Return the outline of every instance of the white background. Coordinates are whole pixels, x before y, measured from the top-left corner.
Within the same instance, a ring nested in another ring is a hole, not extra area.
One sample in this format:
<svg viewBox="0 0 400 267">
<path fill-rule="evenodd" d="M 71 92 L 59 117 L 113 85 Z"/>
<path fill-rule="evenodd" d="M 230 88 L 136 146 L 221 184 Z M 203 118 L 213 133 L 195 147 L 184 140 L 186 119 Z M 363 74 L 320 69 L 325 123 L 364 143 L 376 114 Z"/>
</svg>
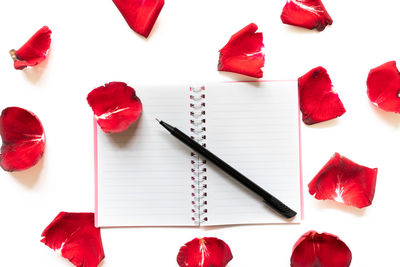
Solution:
<svg viewBox="0 0 400 267">
<path fill-rule="evenodd" d="M 398 36 L 399 22 L 399 5 L 397 0 L 365 1 L 323 1 L 334 22 L 321 33 L 284 25 L 279 18 L 285 1 L 257 0 L 236 1 L 232 0 L 167 0 L 152 33 L 147 40 L 138 35 L 131 30 L 111 0 L 61 1 L 37 0 L 1 1 L 0 5 L 0 82 L 0 108 L 19 106 L 32 111 L 42 120 L 47 137 L 46 152 L 39 164 L 27 171 L 12 173 L 0 171 L 0 266 L 72 266 L 69 262 L 40 242 L 40 234 L 60 211 L 89 212 L 94 210 L 92 112 L 86 102 L 86 96 L 94 88 L 110 81 L 124 81 L 136 89 L 140 98 L 140 84 L 153 84 L 194 83 L 243 79 L 245 78 L 217 72 L 218 50 L 225 45 L 231 35 L 251 22 L 256 23 L 264 35 L 266 61 L 264 79 L 295 79 L 320 64 L 326 68 L 347 111 L 341 118 L 310 127 L 302 125 L 303 165 L 305 197 L 305 221 L 300 225 L 274 225 L 197 228 L 130 228 L 101 230 L 106 257 L 101 266 L 176 266 L 176 256 L 181 245 L 195 237 L 216 236 L 230 244 L 234 258 L 228 266 L 288 266 L 293 244 L 305 232 L 312 229 L 336 234 L 349 246 L 353 254 L 352 266 L 395 266 L 398 261 L 397 241 L 400 236 L 398 221 L 400 170 L 398 161 L 400 157 L 400 116 L 381 111 L 370 104 L 366 94 L 366 78 L 370 69 L 388 61 L 399 59 L 400 43 Z M 360 210 L 314 199 L 307 193 L 307 184 L 335 151 L 361 164 L 379 169 L 375 198 L 371 207 Z M 37 67 L 23 71 L 14 70 L 8 51 L 13 48 L 18 49 L 36 30 L 47 24 L 53 32 L 51 50 L 47 60 Z"/>
</svg>

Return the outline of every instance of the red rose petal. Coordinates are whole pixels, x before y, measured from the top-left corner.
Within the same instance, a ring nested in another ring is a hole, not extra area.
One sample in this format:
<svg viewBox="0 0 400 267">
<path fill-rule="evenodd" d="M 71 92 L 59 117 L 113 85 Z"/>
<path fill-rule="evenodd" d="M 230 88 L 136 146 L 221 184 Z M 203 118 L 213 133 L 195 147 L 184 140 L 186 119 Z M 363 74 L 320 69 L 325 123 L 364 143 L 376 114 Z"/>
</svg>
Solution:
<svg viewBox="0 0 400 267">
<path fill-rule="evenodd" d="M 24 69 L 28 66 L 34 66 L 38 64 L 43 61 L 46 57 L 50 46 L 51 40 L 51 30 L 46 26 L 44 26 L 36 32 L 21 48 L 16 51 L 11 49 L 10 53 L 14 61 L 14 68 L 20 70 Z"/>
<path fill-rule="evenodd" d="M 305 74 L 298 79 L 298 83 L 300 103 L 300 108 L 302 112 L 302 118 L 304 123 L 309 125 L 328 120 L 338 117 L 345 113 L 346 111 L 337 93 L 332 88 L 331 80 L 326 70 L 322 67 L 316 67 Z"/>
<path fill-rule="evenodd" d="M 134 122 L 138 119 L 142 111 L 142 104 L 140 100 L 136 95 L 135 90 L 127 85 L 126 83 L 120 82 L 110 82 L 91 91 L 87 96 L 87 100 L 94 112 L 96 120 L 104 132 L 114 133 L 123 131 L 129 127 Z"/>
<path fill-rule="evenodd" d="M 72 262 L 75 266 L 84 267 L 96 267 L 102 260 L 105 257 L 102 244 L 100 230 L 94 226 L 94 213 L 74 213 L 60 212 L 54 220 L 46 227 L 41 236 L 43 237 L 42 242 L 53 250 L 61 249 L 62 256 Z"/>
<path fill-rule="evenodd" d="M 225 71 L 237 73 L 257 78 L 261 78 L 263 75 L 262 67 L 264 67 L 265 57 L 261 50 L 264 46 L 263 41 L 263 34 L 260 32 L 256 32 L 258 28 L 256 24 L 251 23 L 233 35 L 225 46 L 220 51 L 218 66 L 218 71 Z"/>
<path fill-rule="evenodd" d="M 332 25 L 333 21 L 326 10 L 324 6 L 320 0 L 288 0 L 284 7 L 281 15 L 281 19 L 283 23 L 302 27 L 309 29 L 313 29 L 315 28 L 319 31 L 323 31 L 327 25 Z"/>
<path fill-rule="evenodd" d="M 217 238 L 213 237 L 205 237 L 200 239 L 196 238 L 188 242 L 180 248 L 177 258 L 178 265 L 182 267 L 223 267 L 227 265 L 229 261 L 233 258 L 231 251 L 228 245 L 223 241 Z"/>
<path fill-rule="evenodd" d="M 112 0 L 117 7 L 132 30 L 143 36 L 147 38 L 151 31 L 162 9 L 164 4 L 164 0 Z"/>
<path fill-rule="evenodd" d="M 367 93 L 370 100 L 380 108 L 386 111 L 400 113 L 400 73 L 396 66 L 396 61 L 391 61 L 370 70 L 367 80 Z"/>
<path fill-rule="evenodd" d="M 291 267 L 349 267 L 352 259 L 352 253 L 345 243 L 336 236 L 328 233 L 324 233 L 320 234 L 314 231 L 309 231 L 300 237 L 300 238 L 296 243 L 293 248 L 291 259 Z"/>
<path fill-rule="evenodd" d="M 374 197 L 377 175 L 377 168 L 373 169 L 359 165 L 344 157 L 337 153 L 334 154 L 334 155 L 325 165 L 308 185 L 310 194 L 315 196 L 316 199 L 330 199 L 342 203 L 360 208 L 361 208 L 371 205 Z"/>
<path fill-rule="evenodd" d="M 44 152 L 45 146 L 45 136 L 43 127 L 40 121 L 36 115 L 29 111 L 18 107 L 8 107 L 2 111 L 0 118 L 0 133 L 3 143 L 1 148 L 0 165 L 5 171 L 20 171 L 34 166 L 41 158 Z"/>
</svg>

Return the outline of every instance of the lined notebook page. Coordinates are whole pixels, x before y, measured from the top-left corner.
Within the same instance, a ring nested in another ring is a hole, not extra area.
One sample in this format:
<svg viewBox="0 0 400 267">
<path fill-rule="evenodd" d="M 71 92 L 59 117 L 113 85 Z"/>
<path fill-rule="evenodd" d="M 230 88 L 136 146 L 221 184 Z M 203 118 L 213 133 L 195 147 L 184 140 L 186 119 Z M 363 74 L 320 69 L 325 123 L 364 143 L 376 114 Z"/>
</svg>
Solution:
<svg viewBox="0 0 400 267">
<path fill-rule="evenodd" d="M 262 82 L 260 83 L 225 83 L 206 85 L 206 122 L 207 148 L 249 178 L 297 212 L 299 213 L 292 222 L 300 221 L 300 181 L 299 158 L 299 134 L 297 82 Z M 211 162 L 207 161 L 207 175 L 208 221 L 203 225 L 266 223 L 283 223 L 288 222 L 274 212 L 255 195 L 216 167 Z"/>
<path fill-rule="evenodd" d="M 136 91 L 143 104 L 143 112 L 139 121 L 124 132 L 115 134 L 106 134 L 98 127 L 97 132 L 98 164 L 98 226 L 137 226 L 160 225 L 193 225 L 191 210 L 191 193 L 190 189 L 191 179 L 190 149 L 178 141 L 156 122 L 155 117 L 175 125 L 187 133 L 190 127 L 189 118 L 189 86 L 155 88 L 142 86 Z"/>
</svg>

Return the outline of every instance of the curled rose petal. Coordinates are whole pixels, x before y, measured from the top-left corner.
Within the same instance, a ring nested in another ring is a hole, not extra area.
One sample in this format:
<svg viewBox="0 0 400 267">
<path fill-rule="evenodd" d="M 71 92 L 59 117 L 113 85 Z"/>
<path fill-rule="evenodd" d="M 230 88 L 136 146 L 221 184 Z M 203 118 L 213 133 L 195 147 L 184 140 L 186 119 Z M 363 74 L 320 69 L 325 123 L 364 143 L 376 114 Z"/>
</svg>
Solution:
<svg viewBox="0 0 400 267">
<path fill-rule="evenodd" d="M 223 267 L 227 265 L 229 261 L 233 258 L 231 251 L 229 247 L 224 241 L 214 237 L 206 237 L 202 238 L 196 238 L 182 246 L 177 256 L 177 262 L 180 267 Z"/>
<path fill-rule="evenodd" d="M 352 253 L 345 243 L 336 236 L 328 233 L 324 233 L 320 234 L 314 231 L 309 231 L 300 237 L 300 238 L 294 245 L 291 258 L 291 267 L 346 267 L 350 266 L 352 258 Z"/>
<path fill-rule="evenodd" d="M 323 31 L 327 25 L 332 25 L 333 21 L 321 1 L 322 0 L 288 0 L 284 7 L 281 15 L 281 19 L 283 23 L 287 24 L 301 27 L 309 29 L 316 29 L 319 31 Z"/>
<path fill-rule="evenodd" d="M 136 91 L 125 83 L 121 82 L 111 82 L 92 90 L 87 97 L 87 101 L 93 110 L 96 119 L 99 125 L 104 132 L 113 133 L 124 131 L 134 122 L 138 119 L 142 111 L 142 104 L 140 100 L 136 95 Z"/>
<path fill-rule="evenodd" d="M 331 80 L 326 70 L 322 67 L 316 67 L 305 74 L 298 79 L 298 84 L 300 103 L 300 108 L 302 112 L 302 119 L 305 124 L 310 125 L 320 122 L 329 120 L 340 116 L 346 112 L 346 111 L 337 93 L 332 88 Z"/>
<path fill-rule="evenodd" d="M 308 185 L 310 194 L 313 195 L 315 194 L 315 198 L 322 200 L 329 199 L 352 206 L 359 208 L 362 208 L 371 205 L 374 197 L 377 177 L 377 168 L 372 169 L 358 164 L 344 157 L 337 153 L 336 152 L 333 156 L 325 165 Z"/>
<path fill-rule="evenodd" d="M 20 70 L 24 69 L 28 66 L 34 66 L 40 63 L 46 58 L 48 51 L 50 47 L 51 39 L 51 30 L 46 26 L 44 26 L 36 32 L 21 48 L 16 51 L 13 49 L 9 52 L 14 61 L 14 68 Z"/>
<path fill-rule="evenodd" d="M 117 7 L 132 30 L 143 36 L 147 38 L 151 31 L 162 9 L 164 4 L 164 0 L 112 0 Z"/>
<path fill-rule="evenodd" d="M 45 135 L 43 127 L 40 121 L 36 115 L 29 111 L 18 107 L 8 107 L 2 111 L 0 118 L 0 133 L 3 143 L 1 148 L 0 165 L 5 171 L 17 171 L 24 170 L 33 166 L 41 159 L 45 148 Z"/>
<path fill-rule="evenodd" d="M 60 212 L 54 220 L 46 227 L 41 236 L 43 237 L 42 242 L 53 250 L 57 250 L 61 248 L 61 255 L 76 266 L 83 267 L 96 267 L 105 257 L 101 238 L 100 229 L 94 226 L 94 213 L 76 213 Z"/>
<path fill-rule="evenodd" d="M 370 100 L 380 108 L 386 111 L 400 113 L 400 73 L 396 66 L 396 61 L 391 61 L 370 70 L 367 80 L 367 93 Z"/>
<path fill-rule="evenodd" d="M 220 51 L 218 66 L 218 71 L 225 71 L 237 73 L 257 78 L 261 78 L 263 75 L 262 67 L 264 67 L 265 57 L 263 52 L 260 52 L 264 46 L 263 41 L 263 34 L 260 32 L 256 32 L 258 28 L 256 24 L 251 23 L 233 35 L 225 46 Z"/>
</svg>

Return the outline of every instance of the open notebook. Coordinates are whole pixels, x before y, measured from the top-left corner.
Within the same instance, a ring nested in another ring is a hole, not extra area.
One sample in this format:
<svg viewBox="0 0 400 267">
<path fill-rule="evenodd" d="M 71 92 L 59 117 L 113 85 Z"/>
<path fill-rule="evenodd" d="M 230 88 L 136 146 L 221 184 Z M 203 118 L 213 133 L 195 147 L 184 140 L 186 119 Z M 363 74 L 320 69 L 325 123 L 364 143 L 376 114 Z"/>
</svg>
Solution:
<svg viewBox="0 0 400 267">
<path fill-rule="evenodd" d="M 96 226 L 104 227 L 121 226 L 178 226 L 299 222 L 302 212 L 302 204 L 299 141 L 299 115 L 297 85 L 297 81 L 283 81 L 281 82 L 241 82 L 206 84 L 200 87 L 180 86 L 143 87 L 135 89 L 143 104 L 143 113 L 137 122 L 123 133 L 106 134 L 95 124 L 95 168 Z M 294 220 L 288 221 L 274 212 L 253 193 L 221 171 L 209 161 L 205 161 L 177 140 L 158 124 L 155 117 L 173 125 L 202 143 L 212 152 L 299 213 Z"/>
</svg>

